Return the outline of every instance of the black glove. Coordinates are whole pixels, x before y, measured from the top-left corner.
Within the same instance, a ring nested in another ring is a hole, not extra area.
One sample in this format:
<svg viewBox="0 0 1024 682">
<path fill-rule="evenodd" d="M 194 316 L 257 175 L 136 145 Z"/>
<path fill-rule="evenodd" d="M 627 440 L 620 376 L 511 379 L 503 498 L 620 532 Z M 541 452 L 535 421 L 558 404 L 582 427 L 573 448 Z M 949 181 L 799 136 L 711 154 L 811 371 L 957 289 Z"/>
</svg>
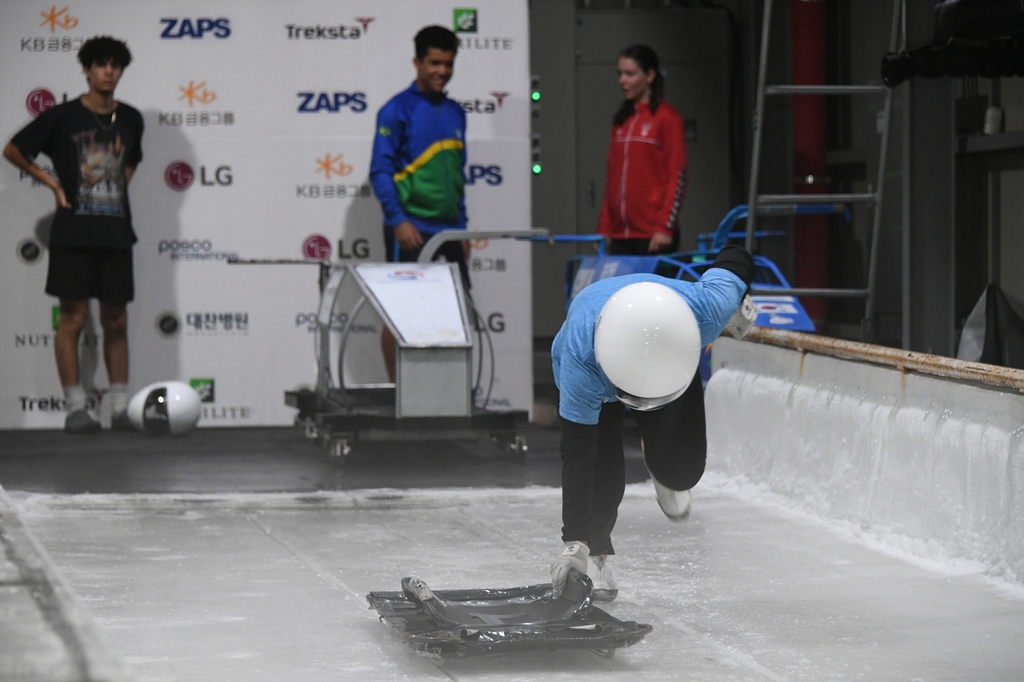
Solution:
<svg viewBox="0 0 1024 682">
<path fill-rule="evenodd" d="M 742 247 L 731 243 L 722 249 L 708 269 L 719 267 L 727 270 L 738 276 L 749 288 L 754 278 L 755 270 L 752 256 Z"/>
</svg>

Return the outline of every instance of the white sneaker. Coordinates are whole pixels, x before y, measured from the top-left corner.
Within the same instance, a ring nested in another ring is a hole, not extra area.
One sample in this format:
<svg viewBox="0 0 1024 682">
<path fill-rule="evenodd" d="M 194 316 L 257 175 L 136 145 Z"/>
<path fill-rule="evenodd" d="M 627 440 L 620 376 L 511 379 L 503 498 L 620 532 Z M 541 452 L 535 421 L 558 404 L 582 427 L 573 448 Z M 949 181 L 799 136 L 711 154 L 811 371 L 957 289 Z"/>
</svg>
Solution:
<svg viewBox="0 0 1024 682">
<path fill-rule="evenodd" d="M 611 556 L 607 555 L 591 556 L 591 565 L 594 569 L 591 576 L 594 587 L 592 595 L 593 600 L 599 602 L 608 602 L 612 601 L 617 597 L 618 589 L 611 566 Z"/>
<path fill-rule="evenodd" d="M 655 487 L 657 500 L 664 514 L 672 521 L 682 521 L 690 514 L 692 497 L 689 490 L 675 491 L 663 485 L 652 475 L 651 477 Z"/>
</svg>

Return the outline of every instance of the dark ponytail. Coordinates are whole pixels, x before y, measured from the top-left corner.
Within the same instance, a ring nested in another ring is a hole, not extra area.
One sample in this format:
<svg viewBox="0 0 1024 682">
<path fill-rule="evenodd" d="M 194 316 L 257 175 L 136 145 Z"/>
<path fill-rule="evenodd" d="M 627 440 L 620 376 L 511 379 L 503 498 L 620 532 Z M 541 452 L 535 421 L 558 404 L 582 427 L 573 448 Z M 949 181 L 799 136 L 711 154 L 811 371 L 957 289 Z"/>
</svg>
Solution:
<svg viewBox="0 0 1024 682">
<path fill-rule="evenodd" d="M 650 91 L 650 100 L 649 104 L 652 114 L 655 113 L 663 97 L 664 87 L 664 80 L 659 67 L 659 60 L 657 54 L 651 47 L 641 44 L 637 44 L 625 48 L 618 57 L 634 60 L 645 75 L 650 70 L 655 70 L 655 77 L 649 87 Z M 613 123 L 617 126 L 621 125 L 635 112 L 635 104 L 628 99 L 623 101 L 622 105 L 613 117 Z"/>
</svg>

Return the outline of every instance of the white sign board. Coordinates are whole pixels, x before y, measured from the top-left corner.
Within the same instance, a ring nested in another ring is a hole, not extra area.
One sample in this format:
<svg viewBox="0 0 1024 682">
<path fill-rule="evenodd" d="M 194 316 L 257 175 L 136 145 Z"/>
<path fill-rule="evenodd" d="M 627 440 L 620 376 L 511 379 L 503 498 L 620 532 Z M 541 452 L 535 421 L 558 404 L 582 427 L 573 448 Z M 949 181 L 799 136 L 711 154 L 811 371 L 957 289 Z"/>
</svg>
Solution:
<svg viewBox="0 0 1024 682">
<path fill-rule="evenodd" d="M 109 34 L 126 41 L 134 56 L 117 89 L 117 98 L 139 109 L 145 118 L 144 157 L 131 183 L 132 212 L 139 241 L 134 250 L 137 298 L 129 306 L 130 392 L 155 381 L 177 379 L 193 384 L 204 398 L 202 426 L 289 425 L 295 412 L 283 402 L 283 392 L 316 383 L 313 340 L 319 295 L 316 266 L 228 266 L 227 258 L 328 258 L 337 262 L 383 261 L 382 213 L 367 182 L 377 110 L 414 80 L 413 35 L 425 25 L 439 24 L 456 30 L 461 42 L 448 92 L 467 109 L 467 206 L 470 230 L 481 232 L 469 260 L 473 296 L 495 344 L 496 376 L 487 407 L 530 410 L 532 399 L 532 356 L 530 246 L 486 241 L 486 232 L 530 227 L 528 3 L 524 0 L 477 0 L 472 6 L 435 0 L 181 0 L 73 0 L 55 5 L 48 0 L 4 0 L 0 5 L 0 77 L 6 96 L 0 103 L 0 135 L 5 142 L 44 108 L 83 94 L 86 84 L 75 54 L 86 38 Z M 7 163 L 0 163 L 0 287 L 4 334 L 0 342 L 0 428 L 60 428 L 64 422 L 63 399 L 53 357 L 53 299 L 44 294 L 48 226 L 53 214 L 53 194 Z M 109 416 L 101 400 L 108 384 L 102 360 L 102 339 L 96 307 L 82 340 L 82 379 L 104 422 Z M 335 335 L 354 323 L 349 351 L 379 353 L 380 320 L 349 321 L 339 310 Z M 361 364 L 383 371 L 380 359 Z"/>
</svg>

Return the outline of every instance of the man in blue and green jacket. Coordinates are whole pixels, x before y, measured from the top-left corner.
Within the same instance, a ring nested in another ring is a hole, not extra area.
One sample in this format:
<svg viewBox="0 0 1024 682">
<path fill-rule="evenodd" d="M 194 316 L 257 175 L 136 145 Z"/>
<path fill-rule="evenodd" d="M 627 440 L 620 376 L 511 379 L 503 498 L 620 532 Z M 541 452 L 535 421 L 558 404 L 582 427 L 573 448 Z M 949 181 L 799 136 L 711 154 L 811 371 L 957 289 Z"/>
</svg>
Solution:
<svg viewBox="0 0 1024 682">
<path fill-rule="evenodd" d="M 453 32 L 440 26 L 427 26 L 415 36 L 416 55 L 413 61 L 418 76 L 412 85 L 389 100 L 378 112 L 370 174 L 371 183 L 383 209 L 386 257 L 389 262 L 415 262 L 426 239 L 443 229 L 466 229 L 467 222 L 464 195 L 464 183 L 466 114 L 460 104 L 446 96 L 444 90 L 452 76 L 454 60 L 458 47 L 458 38 Z M 457 262 L 467 285 L 466 249 L 468 242 L 449 242 L 438 252 L 450 262 Z"/>
</svg>

